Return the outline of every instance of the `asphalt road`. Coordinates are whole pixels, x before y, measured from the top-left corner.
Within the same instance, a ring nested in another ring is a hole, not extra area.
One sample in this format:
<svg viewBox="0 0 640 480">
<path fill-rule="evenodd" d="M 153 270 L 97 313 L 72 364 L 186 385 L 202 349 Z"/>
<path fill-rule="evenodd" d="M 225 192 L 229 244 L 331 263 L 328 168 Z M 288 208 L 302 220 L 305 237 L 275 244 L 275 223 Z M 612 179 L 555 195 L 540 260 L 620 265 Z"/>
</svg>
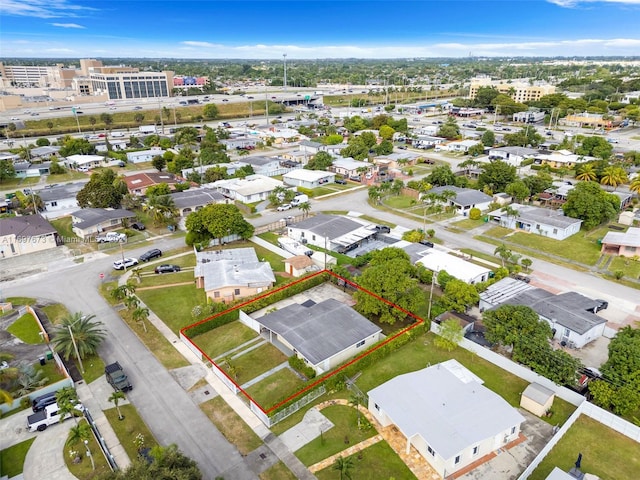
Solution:
<svg viewBox="0 0 640 480">
<path fill-rule="evenodd" d="M 196 461 L 205 479 L 212 480 L 219 476 L 229 479 L 245 480 L 258 478 L 248 467 L 235 447 L 228 442 L 168 372 L 98 293 L 100 272 L 111 272 L 112 257 L 86 263 L 61 271 L 44 273 L 1 285 L 4 296 L 27 296 L 52 300 L 66 305 L 69 310 L 95 314 L 106 326 L 107 336 L 100 349 L 100 355 L 107 362 L 118 360 L 124 367 L 135 388 L 128 394 L 129 400 L 134 404 L 160 444 L 165 445 L 174 443 L 188 456 Z M 169 249 L 184 245 L 182 238 L 164 238 L 153 245 L 163 249 Z M 129 252 L 132 256 L 138 256 L 150 247 L 146 246 Z"/>
</svg>

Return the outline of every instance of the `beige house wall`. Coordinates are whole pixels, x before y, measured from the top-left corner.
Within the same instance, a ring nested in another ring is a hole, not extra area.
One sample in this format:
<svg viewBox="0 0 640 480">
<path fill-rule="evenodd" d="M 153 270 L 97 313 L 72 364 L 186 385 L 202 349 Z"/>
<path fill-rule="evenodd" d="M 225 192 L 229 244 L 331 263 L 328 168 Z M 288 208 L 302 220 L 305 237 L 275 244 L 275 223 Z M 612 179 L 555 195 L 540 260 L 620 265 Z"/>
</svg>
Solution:
<svg viewBox="0 0 640 480">
<path fill-rule="evenodd" d="M 51 233 L 51 234 L 29 237 L 23 237 L 12 234 L 0 237 L 0 258 L 7 258 L 41 251 L 57 247 L 55 234 Z"/>
</svg>

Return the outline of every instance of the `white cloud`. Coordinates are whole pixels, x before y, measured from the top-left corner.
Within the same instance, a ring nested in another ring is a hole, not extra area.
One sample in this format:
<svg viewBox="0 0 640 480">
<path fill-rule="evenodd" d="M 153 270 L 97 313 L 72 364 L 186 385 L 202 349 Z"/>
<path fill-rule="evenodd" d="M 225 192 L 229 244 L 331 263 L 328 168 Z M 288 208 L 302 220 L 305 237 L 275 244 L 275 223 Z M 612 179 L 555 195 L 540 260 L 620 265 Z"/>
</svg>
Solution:
<svg viewBox="0 0 640 480">
<path fill-rule="evenodd" d="M 183 41 L 182 44 L 189 46 L 196 47 L 211 48 L 215 48 L 222 47 L 222 45 L 210 43 L 211 42 L 195 41 Z"/>
<path fill-rule="evenodd" d="M 64 28 L 79 29 L 84 29 L 87 28 L 83 26 L 78 24 L 72 23 L 51 23 L 52 26 Z"/>
<path fill-rule="evenodd" d="M 550 3 L 557 5 L 561 7 L 570 8 L 575 7 L 581 4 L 594 3 L 612 3 L 616 4 L 639 5 L 640 7 L 640 0 L 546 0 Z"/>
<path fill-rule="evenodd" d="M 97 11 L 96 8 L 72 4 L 67 0 L 0 0 L 0 15 L 21 16 L 44 18 L 78 17 L 91 12 Z"/>
</svg>

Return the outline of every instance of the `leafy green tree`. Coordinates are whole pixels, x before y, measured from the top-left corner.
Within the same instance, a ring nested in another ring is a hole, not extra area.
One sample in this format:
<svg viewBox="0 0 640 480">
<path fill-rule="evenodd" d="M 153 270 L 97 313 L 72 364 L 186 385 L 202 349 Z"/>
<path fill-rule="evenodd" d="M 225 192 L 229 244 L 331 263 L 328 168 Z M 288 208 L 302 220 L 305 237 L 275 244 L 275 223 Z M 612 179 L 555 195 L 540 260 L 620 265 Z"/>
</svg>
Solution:
<svg viewBox="0 0 640 480">
<path fill-rule="evenodd" d="M 457 347 L 464 337 L 464 332 L 462 327 L 458 321 L 452 318 L 441 323 L 439 332 L 434 341 L 435 346 L 450 352 Z"/>
<path fill-rule="evenodd" d="M 313 158 L 311 158 L 305 167 L 305 169 L 314 170 L 327 170 L 333 163 L 333 158 L 328 152 L 321 151 L 316 154 Z"/>
<path fill-rule="evenodd" d="M 410 262 L 401 255 L 394 252 L 384 252 L 395 249 L 387 248 L 376 252 L 368 267 L 359 279 L 360 286 L 407 311 L 413 312 L 425 301 L 416 279 L 411 277 L 414 273 L 414 269 Z M 362 291 L 358 291 L 354 294 L 357 301 L 356 310 L 365 315 L 375 315 L 384 323 L 394 324 L 398 320 L 402 320 L 407 316 L 404 312 Z"/>
<path fill-rule="evenodd" d="M 536 128 L 524 128 L 519 131 L 511 134 L 504 135 L 503 140 L 507 145 L 512 146 L 527 146 L 536 147 L 543 142 L 543 137 L 537 133 Z"/>
<path fill-rule="evenodd" d="M 109 130 L 110 128 L 110 127 L 113 123 L 113 116 L 110 114 L 105 112 L 100 115 L 100 119 L 105 125 Z"/>
<path fill-rule="evenodd" d="M 170 195 L 155 195 L 149 197 L 143 207 L 144 211 L 148 212 L 152 215 L 153 220 L 156 225 L 175 225 L 175 219 L 178 214 L 173 197 Z"/>
<path fill-rule="evenodd" d="M 78 154 L 83 155 L 96 154 L 95 146 L 87 140 L 83 138 L 75 138 L 68 135 L 63 138 L 61 144 L 61 148 L 59 152 L 60 156 L 67 157 Z"/>
<path fill-rule="evenodd" d="M 482 144 L 486 147 L 492 147 L 495 143 L 495 136 L 494 132 L 490 130 L 486 130 L 483 134 L 481 138 L 481 140 Z"/>
<path fill-rule="evenodd" d="M 536 175 L 530 176 L 525 176 L 522 180 L 529 189 L 532 195 L 538 194 L 552 187 L 553 183 L 553 180 L 550 174 L 546 173 L 547 172 L 538 171 Z"/>
<path fill-rule="evenodd" d="M 332 134 L 326 136 L 322 138 L 322 143 L 326 145 L 338 145 L 344 142 L 344 138 L 342 135 L 338 134 Z"/>
<path fill-rule="evenodd" d="M 298 205 L 297 208 L 300 209 L 303 213 L 303 217 L 308 217 L 310 209 L 311 211 L 311 206 L 310 202 L 306 201 L 308 202 L 303 202 Z"/>
<path fill-rule="evenodd" d="M 162 182 L 158 184 L 148 187 L 146 191 L 146 195 L 148 198 L 157 196 L 162 195 L 167 195 L 171 194 L 171 189 L 167 183 Z"/>
<path fill-rule="evenodd" d="M 218 107 L 214 104 L 208 104 L 204 106 L 203 111 L 203 116 L 208 120 L 212 120 L 217 118 L 219 114 Z"/>
<path fill-rule="evenodd" d="M 4 159 L 0 161 L 0 182 L 12 179 L 16 176 L 16 172 L 12 161 L 10 160 Z"/>
<path fill-rule="evenodd" d="M 57 352 L 60 353 L 67 361 L 72 355 L 76 355 L 73 343 L 75 339 L 79 357 L 83 359 L 88 355 L 94 355 L 105 337 L 106 333 L 102 327 L 103 323 L 95 320 L 95 315 L 85 315 L 79 312 L 64 317 L 58 327 L 56 327 L 52 342 Z"/>
<path fill-rule="evenodd" d="M 449 117 L 444 124 L 441 125 L 436 134 L 437 136 L 445 138 L 451 140 L 460 138 L 460 131 L 459 126 L 456 121 L 453 117 Z"/>
<path fill-rule="evenodd" d="M 166 169 L 166 161 L 162 156 L 158 155 L 159 156 L 155 156 L 152 160 L 152 164 L 154 168 L 158 170 L 158 172 L 161 172 L 165 167 Z"/>
<path fill-rule="evenodd" d="M 45 146 L 49 146 L 50 144 L 50 143 L 49 139 L 43 137 L 36 139 L 36 145 L 40 147 Z"/>
<path fill-rule="evenodd" d="M 134 122 L 138 124 L 139 126 L 144 121 L 145 117 L 146 116 L 142 113 L 137 113 L 135 114 L 134 115 Z"/>
<path fill-rule="evenodd" d="M 505 261 L 509 259 L 512 255 L 512 252 L 504 243 L 495 248 L 494 255 L 498 255 L 501 259 L 502 265 L 503 268 L 505 265 Z"/>
<path fill-rule="evenodd" d="M 492 105 L 493 100 L 499 95 L 499 91 L 495 87 L 491 86 L 484 86 L 479 88 L 476 95 L 474 99 L 474 105 L 480 108 L 486 108 Z"/>
<path fill-rule="evenodd" d="M 515 181 L 517 177 L 516 172 L 516 168 L 501 160 L 496 160 L 482 166 L 482 172 L 478 178 L 478 188 L 483 189 L 486 185 L 494 192 L 503 192 L 507 185 Z"/>
<path fill-rule="evenodd" d="M 117 301 L 123 301 L 127 296 L 135 294 L 135 289 L 134 285 L 130 284 L 131 283 L 127 283 L 114 288 L 110 293 L 111 298 Z"/>
<path fill-rule="evenodd" d="M 517 180 L 505 186 L 505 192 L 509 195 L 513 197 L 519 204 L 524 200 L 529 197 L 531 193 L 528 186 L 521 180 Z"/>
<path fill-rule="evenodd" d="M 95 172 L 91 175 L 90 180 L 76 196 L 78 203 L 81 208 L 118 208 L 124 195 L 128 192 L 126 185 L 121 179 L 117 177 L 115 172 L 110 169 L 105 169 L 99 172 Z"/>
<path fill-rule="evenodd" d="M 426 181 L 430 184 L 436 186 L 442 186 L 455 185 L 456 177 L 452 171 L 450 166 L 448 164 L 436 166 L 430 174 L 426 177 Z"/>
<path fill-rule="evenodd" d="M 515 113 L 528 110 L 528 106 L 527 105 L 515 102 L 509 95 L 503 94 L 498 94 L 492 101 L 491 103 L 494 108 L 497 108 L 502 115 L 511 116 Z"/>
<path fill-rule="evenodd" d="M 231 235 L 237 235 L 243 239 L 248 239 L 253 235 L 254 227 L 245 220 L 237 206 L 230 204 L 213 204 L 206 206 L 197 212 L 193 212 L 187 217 L 186 226 L 188 233 L 186 241 L 189 245 L 214 239 L 218 239 L 221 246 L 223 237 Z"/>
<path fill-rule="evenodd" d="M 613 147 L 605 138 L 597 136 L 588 136 L 582 138 L 582 141 L 579 147 L 577 148 L 575 153 L 579 155 L 590 156 L 601 158 L 605 160 L 609 159 L 613 151 Z"/>
<path fill-rule="evenodd" d="M 377 155 L 388 155 L 392 153 L 393 151 L 393 144 L 391 141 L 385 140 L 379 144 L 375 146 L 374 145 L 374 150 Z"/>
<path fill-rule="evenodd" d="M 444 305 L 449 309 L 458 312 L 464 313 L 471 306 L 479 302 L 479 295 L 475 287 L 459 279 L 451 279 L 445 286 L 443 299 Z"/>
<path fill-rule="evenodd" d="M 580 182 L 568 193 L 566 203 L 562 206 L 566 216 L 574 218 L 582 219 L 584 228 L 589 230 L 606 221 L 614 218 L 619 209 L 619 201 L 618 197 L 605 191 L 596 182 Z"/>
<path fill-rule="evenodd" d="M 481 142 L 472 146 L 468 149 L 467 153 L 473 157 L 476 157 L 483 154 L 484 152 L 484 146 Z"/>
<path fill-rule="evenodd" d="M 395 135 L 395 130 L 391 127 L 385 124 L 386 125 L 382 125 L 379 129 L 379 136 L 385 140 L 392 140 L 394 133 Z"/>
<path fill-rule="evenodd" d="M 550 339 L 552 336 L 552 331 L 548 323 L 540 320 L 538 315 L 534 310 L 526 306 L 512 305 L 503 305 L 495 309 L 483 312 L 483 322 L 486 328 L 485 336 L 490 342 L 513 347 L 514 349 L 527 342 L 536 338 Z"/>
<path fill-rule="evenodd" d="M 533 263 L 531 259 L 527 258 L 523 258 L 520 262 L 521 264 L 525 269 L 525 271 L 529 271 L 529 270 Z"/>
<path fill-rule="evenodd" d="M 424 239 L 425 235 L 424 231 L 419 230 L 415 229 L 413 230 L 409 230 L 403 233 L 402 238 L 402 240 L 408 241 L 410 242 L 417 243 Z"/>
</svg>

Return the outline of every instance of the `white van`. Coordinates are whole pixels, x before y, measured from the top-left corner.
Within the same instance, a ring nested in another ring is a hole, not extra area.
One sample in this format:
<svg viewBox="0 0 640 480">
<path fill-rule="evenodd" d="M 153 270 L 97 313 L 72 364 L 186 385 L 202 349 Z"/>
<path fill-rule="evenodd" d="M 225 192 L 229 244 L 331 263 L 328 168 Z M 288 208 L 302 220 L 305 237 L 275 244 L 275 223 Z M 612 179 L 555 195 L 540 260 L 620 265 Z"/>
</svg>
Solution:
<svg viewBox="0 0 640 480">
<path fill-rule="evenodd" d="M 111 135 L 114 138 L 121 138 L 125 136 L 125 133 L 123 132 L 112 132 Z"/>
</svg>

